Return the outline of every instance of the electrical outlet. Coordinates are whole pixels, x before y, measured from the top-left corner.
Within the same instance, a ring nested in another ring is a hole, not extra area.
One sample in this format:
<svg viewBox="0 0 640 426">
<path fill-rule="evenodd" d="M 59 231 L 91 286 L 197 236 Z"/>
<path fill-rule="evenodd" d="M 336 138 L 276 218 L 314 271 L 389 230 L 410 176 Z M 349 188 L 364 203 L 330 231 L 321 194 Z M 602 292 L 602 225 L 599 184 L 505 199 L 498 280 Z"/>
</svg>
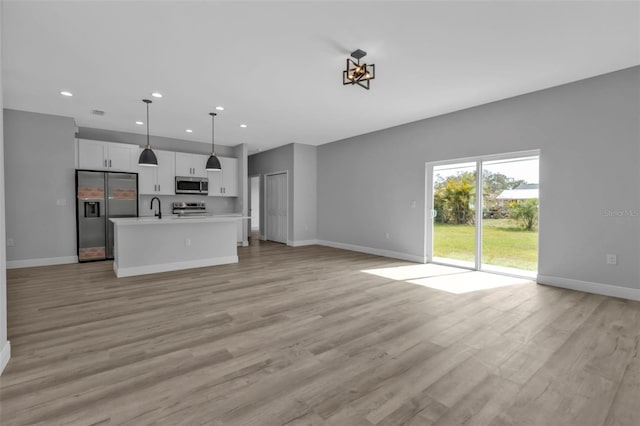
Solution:
<svg viewBox="0 0 640 426">
<path fill-rule="evenodd" d="M 66 206 L 67 204 L 66 199 L 62 198 L 64 199 L 57 199 L 56 201 L 56 205 L 59 206 Z"/>
<path fill-rule="evenodd" d="M 190 238 L 186 238 L 185 241 L 185 246 L 191 246 L 191 240 Z"/>
<path fill-rule="evenodd" d="M 415 208 L 417 207 L 417 203 L 416 200 L 412 200 L 410 206 L 412 207 L 410 208 Z"/>
<path fill-rule="evenodd" d="M 14 239 L 12 238 L 8 238 L 6 241 L 7 246 L 12 247 L 14 246 Z"/>
<path fill-rule="evenodd" d="M 606 263 L 609 265 L 617 265 L 617 255 L 613 254 L 607 254 L 606 257 Z"/>
<path fill-rule="evenodd" d="M 386 239 L 390 239 L 390 235 L 387 231 L 387 233 L 385 233 L 385 237 Z"/>
</svg>

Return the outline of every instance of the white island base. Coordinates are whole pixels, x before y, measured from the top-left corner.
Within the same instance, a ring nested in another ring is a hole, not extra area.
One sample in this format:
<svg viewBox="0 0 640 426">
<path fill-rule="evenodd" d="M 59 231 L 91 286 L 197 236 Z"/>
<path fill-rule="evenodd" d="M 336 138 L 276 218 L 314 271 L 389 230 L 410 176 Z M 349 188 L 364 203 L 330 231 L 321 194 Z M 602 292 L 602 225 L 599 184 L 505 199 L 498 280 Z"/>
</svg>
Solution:
<svg viewBox="0 0 640 426">
<path fill-rule="evenodd" d="M 237 222 L 242 217 L 219 217 L 179 218 L 172 216 L 161 219 L 155 218 L 115 218 L 110 220 L 114 223 L 114 262 L 113 267 L 117 277 L 126 277 L 154 273 L 202 267 L 233 263 L 238 263 L 237 248 Z"/>
</svg>

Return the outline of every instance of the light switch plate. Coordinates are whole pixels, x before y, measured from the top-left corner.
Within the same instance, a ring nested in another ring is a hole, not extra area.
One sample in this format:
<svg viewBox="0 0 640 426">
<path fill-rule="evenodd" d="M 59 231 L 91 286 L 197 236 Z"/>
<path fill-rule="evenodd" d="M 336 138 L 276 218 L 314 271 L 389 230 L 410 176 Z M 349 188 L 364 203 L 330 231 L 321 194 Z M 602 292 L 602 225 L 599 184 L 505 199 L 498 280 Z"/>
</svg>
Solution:
<svg viewBox="0 0 640 426">
<path fill-rule="evenodd" d="M 606 263 L 609 265 L 617 265 L 617 255 L 613 254 L 607 254 L 606 259 Z"/>
</svg>

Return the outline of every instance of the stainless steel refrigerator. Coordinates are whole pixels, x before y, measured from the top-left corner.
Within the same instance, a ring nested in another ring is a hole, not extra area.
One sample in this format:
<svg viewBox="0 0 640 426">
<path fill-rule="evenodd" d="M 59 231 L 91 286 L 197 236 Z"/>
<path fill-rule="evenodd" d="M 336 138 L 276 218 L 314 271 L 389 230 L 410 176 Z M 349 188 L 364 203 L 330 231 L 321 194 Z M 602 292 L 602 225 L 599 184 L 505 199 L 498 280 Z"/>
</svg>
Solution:
<svg viewBox="0 0 640 426">
<path fill-rule="evenodd" d="M 138 173 L 111 172 L 80 170 L 76 170 L 76 195 L 77 251 L 79 262 L 113 259 L 114 255 L 114 239 L 113 224 L 109 218 L 138 217 Z"/>
</svg>

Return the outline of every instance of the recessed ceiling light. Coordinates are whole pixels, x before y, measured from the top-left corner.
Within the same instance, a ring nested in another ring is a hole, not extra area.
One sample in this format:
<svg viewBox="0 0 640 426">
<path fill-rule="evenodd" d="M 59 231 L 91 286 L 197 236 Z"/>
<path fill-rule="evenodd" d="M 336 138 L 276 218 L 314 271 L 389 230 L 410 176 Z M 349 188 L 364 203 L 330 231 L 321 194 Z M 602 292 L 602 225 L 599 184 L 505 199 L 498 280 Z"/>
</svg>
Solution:
<svg viewBox="0 0 640 426">
<path fill-rule="evenodd" d="M 247 128 L 247 125 L 245 124 L 240 124 L 240 127 L 243 128 Z"/>
<path fill-rule="evenodd" d="M 67 97 L 71 97 L 74 95 L 71 92 L 67 91 L 61 91 L 60 94 Z"/>
<path fill-rule="evenodd" d="M 224 107 L 220 106 L 218 106 L 214 109 L 221 111 L 225 110 L 224 109 Z"/>
<path fill-rule="evenodd" d="M 194 131 L 191 129 L 186 129 L 185 131 L 188 133 L 192 133 Z"/>
<path fill-rule="evenodd" d="M 157 92 L 153 92 L 151 95 L 154 97 L 158 98 L 162 98 L 163 96 L 162 94 Z"/>
<path fill-rule="evenodd" d="M 136 121 L 135 124 L 139 125 L 143 125 L 145 123 L 141 121 Z"/>
</svg>

